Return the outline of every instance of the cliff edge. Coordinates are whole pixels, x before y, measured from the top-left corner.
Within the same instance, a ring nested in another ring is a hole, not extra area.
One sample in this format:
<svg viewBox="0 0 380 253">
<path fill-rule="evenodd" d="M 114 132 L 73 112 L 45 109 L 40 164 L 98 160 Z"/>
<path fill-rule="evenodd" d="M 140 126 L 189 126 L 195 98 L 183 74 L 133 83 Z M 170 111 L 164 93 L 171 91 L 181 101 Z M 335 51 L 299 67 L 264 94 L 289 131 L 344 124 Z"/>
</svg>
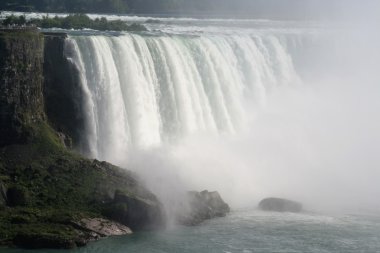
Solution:
<svg viewBox="0 0 380 253">
<path fill-rule="evenodd" d="M 157 229 L 164 224 L 165 218 L 162 206 L 155 195 L 142 186 L 133 173 L 104 162 L 84 158 L 68 149 L 57 130 L 61 119 L 52 118 L 48 116 L 58 114 L 66 108 L 55 108 L 53 101 L 46 101 L 44 91 L 48 93 L 47 97 L 54 98 L 51 87 L 55 85 L 65 85 L 65 82 L 49 77 L 44 80 L 44 72 L 50 63 L 45 61 L 46 57 L 44 53 L 46 42 L 45 36 L 35 29 L 19 29 L 15 30 L 0 30 L 0 245 L 12 245 L 28 248 L 70 248 L 84 245 L 88 242 L 108 235 L 129 234 L 133 230 Z M 54 38 L 49 37 L 51 51 L 58 50 L 54 45 L 59 45 L 59 38 L 53 45 Z M 46 104 L 53 107 L 46 111 Z M 70 132 L 74 128 L 62 130 Z"/>
</svg>

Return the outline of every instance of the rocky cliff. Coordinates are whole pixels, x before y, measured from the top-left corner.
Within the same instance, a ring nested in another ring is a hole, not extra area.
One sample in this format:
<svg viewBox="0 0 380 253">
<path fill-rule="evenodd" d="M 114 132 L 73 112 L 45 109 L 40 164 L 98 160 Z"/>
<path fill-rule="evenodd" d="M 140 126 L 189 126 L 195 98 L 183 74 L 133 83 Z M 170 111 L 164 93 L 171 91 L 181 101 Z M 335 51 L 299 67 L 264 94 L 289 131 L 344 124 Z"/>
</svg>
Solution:
<svg viewBox="0 0 380 253">
<path fill-rule="evenodd" d="M 29 248 L 68 248 L 85 245 L 89 241 L 108 235 L 129 234 L 130 230 L 153 229 L 158 228 L 164 224 L 165 218 L 162 206 L 155 195 L 139 184 L 134 174 L 125 169 L 121 169 L 105 162 L 86 159 L 68 149 L 62 136 L 62 132 L 68 133 L 75 137 L 75 124 L 81 121 L 76 116 L 76 109 L 70 92 L 75 84 L 75 77 L 70 77 L 70 66 L 63 56 L 64 37 L 48 35 L 44 36 L 36 30 L 26 29 L 0 31 L 0 245 L 14 245 Z"/>
<path fill-rule="evenodd" d="M 51 125 L 66 138 L 66 145 L 77 147 L 81 146 L 80 142 L 82 133 L 84 128 L 84 119 L 81 108 L 83 95 L 80 86 L 78 70 L 74 64 L 68 60 L 67 55 L 70 55 L 70 49 L 65 41 L 68 35 L 62 33 L 44 33 L 44 63 L 43 67 L 44 81 L 44 97 L 46 112 Z"/>
<path fill-rule="evenodd" d="M 0 147 L 12 143 L 25 143 L 30 133 L 28 127 L 44 119 L 44 106 L 42 88 L 43 73 L 42 69 L 43 59 L 44 42 L 43 35 L 33 30 L 0 30 L 0 128 Z"/>
<path fill-rule="evenodd" d="M 71 144 L 78 145 L 83 127 L 83 116 L 80 108 L 81 92 L 79 85 L 79 74 L 76 68 L 67 57 L 65 34 L 44 34 L 32 29 L 20 29 L 16 30 L 0 30 L 0 245 L 12 245 L 28 248 L 69 248 L 86 245 L 90 241 L 111 235 L 129 234 L 133 231 L 157 229 L 165 225 L 166 219 L 163 208 L 156 196 L 139 183 L 136 176 L 128 170 L 119 168 L 108 163 L 87 159 L 73 152 Z M 229 207 L 216 192 L 204 191 L 200 193 L 190 192 L 183 202 L 184 209 L 177 214 L 179 223 L 187 225 L 196 225 L 207 219 L 224 216 L 229 212 Z"/>
</svg>

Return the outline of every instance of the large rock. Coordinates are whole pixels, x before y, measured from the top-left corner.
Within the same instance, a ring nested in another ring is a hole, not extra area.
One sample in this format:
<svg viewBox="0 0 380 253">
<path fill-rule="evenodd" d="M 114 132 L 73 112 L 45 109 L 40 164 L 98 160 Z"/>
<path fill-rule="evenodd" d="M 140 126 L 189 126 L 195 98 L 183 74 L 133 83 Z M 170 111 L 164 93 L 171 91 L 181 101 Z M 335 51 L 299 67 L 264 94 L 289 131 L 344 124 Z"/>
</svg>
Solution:
<svg viewBox="0 0 380 253">
<path fill-rule="evenodd" d="M 197 192 L 193 191 L 188 193 L 186 202 L 185 207 L 178 216 L 178 220 L 180 224 L 187 225 L 196 225 L 208 219 L 211 219 L 217 217 L 224 217 L 230 210 L 229 206 L 223 200 L 218 192 L 209 192 L 206 190 L 201 192 Z"/>
<path fill-rule="evenodd" d="M 94 233 L 100 236 L 101 237 L 116 236 L 123 235 L 132 234 L 132 231 L 126 226 L 119 223 L 104 219 L 100 218 L 84 218 L 77 222 L 73 222 L 74 226 L 79 229 L 82 230 Z"/>
<path fill-rule="evenodd" d="M 285 212 L 293 212 L 297 213 L 302 211 L 302 204 L 294 201 L 280 198 L 267 198 L 262 200 L 259 204 L 259 208 L 262 210 L 266 211 Z"/>
<path fill-rule="evenodd" d="M 109 218 L 119 222 L 135 230 L 148 230 L 157 229 L 165 225 L 165 216 L 162 204 L 158 201 L 156 197 L 152 195 L 148 198 L 144 198 L 140 196 L 132 195 L 127 194 L 120 191 L 116 191 L 115 196 L 112 203 L 108 204 L 104 211 L 104 215 Z"/>
<path fill-rule="evenodd" d="M 52 248 L 57 249 L 69 249 L 84 246 L 93 241 L 96 241 L 102 238 L 113 236 L 127 235 L 133 232 L 127 227 L 119 223 L 101 218 L 84 218 L 78 221 L 72 221 L 67 224 L 71 227 L 61 228 L 53 231 L 48 227 L 42 228 L 37 226 L 30 231 L 23 231 L 18 233 L 13 239 L 13 244 L 19 247 L 30 249 Z M 57 224 L 57 227 L 62 226 L 62 224 Z"/>
</svg>

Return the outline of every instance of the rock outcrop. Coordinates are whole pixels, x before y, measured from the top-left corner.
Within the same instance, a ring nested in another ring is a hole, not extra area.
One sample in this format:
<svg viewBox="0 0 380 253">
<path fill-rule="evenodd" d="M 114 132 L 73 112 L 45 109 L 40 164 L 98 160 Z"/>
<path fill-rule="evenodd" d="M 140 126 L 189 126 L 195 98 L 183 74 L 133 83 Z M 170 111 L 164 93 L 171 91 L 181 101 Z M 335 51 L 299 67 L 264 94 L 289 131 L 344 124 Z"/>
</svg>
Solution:
<svg viewBox="0 0 380 253">
<path fill-rule="evenodd" d="M 178 215 L 178 222 L 184 225 L 196 225 L 206 220 L 218 217 L 224 217 L 228 212 L 229 214 L 230 209 L 227 203 L 225 203 L 218 192 L 209 192 L 206 190 L 201 192 L 194 192 L 196 191 L 189 192 L 183 208 Z"/>
<path fill-rule="evenodd" d="M 112 202 L 108 204 L 103 213 L 106 216 L 121 223 L 129 226 L 134 230 L 146 230 L 162 228 L 165 223 L 165 217 L 162 205 L 161 204 L 154 195 L 145 198 L 137 195 L 131 195 L 120 191 L 116 191 L 115 196 Z"/>
<path fill-rule="evenodd" d="M 295 201 L 279 198 L 267 198 L 262 200 L 259 204 L 259 208 L 262 210 L 266 211 L 283 212 L 293 212 L 297 213 L 302 211 L 302 204 Z"/>
<path fill-rule="evenodd" d="M 63 33 L 44 33 L 44 63 L 43 67 L 44 79 L 43 91 L 44 91 L 45 110 L 49 120 L 55 130 L 59 132 L 63 143 L 68 147 L 79 145 L 81 135 L 84 129 L 84 116 L 81 108 L 83 96 L 79 78 L 80 74 L 73 62 L 69 60 L 72 56 L 73 52 L 71 44 L 67 42 L 67 34 Z M 80 147 L 83 149 L 86 147 Z"/>
<path fill-rule="evenodd" d="M 132 234 L 132 230 L 128 227 L 116 222 L 101 218 L 86 218 L 76 222 L 72 222 L 72 224 L 78 231 L 78 236 L 75 240 L 75 244 L 78 246 L 82 246 L 87 244 L 88 242 L 97 240 L 101 238 L 112 236 L 116 236 L 127 235 Z"/>
<path fill-rule="evenodd" d="M 125 233 L 131 232 L 126 227 L 134 229 L 154 229 L 164 222 L 162 207 L 157 198 L 137 181 L 135 175 L 128 170 L 122 169 L 105 162 L 86 159 L 68 149 L 74 125 L 81 123 L 75 117 L 76 109 L 64 104 L 59 110 L 51 108 L 46 117 L 44 104 L 49 107 L 55 105 L 51 100 L 58 99 L 55 92 L 68 92 L 62 96 L 71 96 L 65 80 L 60 83 L 59 77 L 68 74 L 64 70 L 61 74 L 59 69 L 54 69 L 60 73 L 51 73 L 56 79 L 49 75 L 43 83 L 43 59 L 44 45 L 51 53 L 58 52 L 57 56 L 45 57 L 45 68 L 53 68 L 63 58 L 63 38 L 47 38 L 45 42 L 42 34 L 35 30 L 20 29 L 14 30 L 0 31 L 0 207 L 0 245 L 14 245 L 26 248 L 70 248 L 84 245 L 89 241 L 99 239 L 106 235 Z M 74 120 L 73 125 L 65 127 L 60 124 L 65 120 Z M 55 113 L 59 114 L 61 109 L 71 111 L 66 114 L 52 118 Z M 48 87 L 42 89 L 46 82 L 58 82 Z M 44 101 L 43 89 L 50 101 Z M 122 216 L 107 215 L 116 213 Z M 121 223 L 113 222 L 112 217 Z M 99 219 L 107 217 L 110 221 Z M 103 211 L 108 208 L 109 214 Z"/>
<path fill-rule="evenodd" d="M 44 106 L 42 89 L 43 71 L 42 72 L 43 56 L 43 36 L 38 32 L 31 30 L 10 30 L 0 31 L 0 147 L 5 145 L 17 143 L 25 143 L 30 134 L 28 126 L 44 119 Z"/>
<path fill-rule="evenodd" d="M 90 160 L 72 152 L 70 148 L 72 141 L 76 146 L 83 121 L 75 101 L 80 94 L 74 67 L 64 55 L 65 35 L 48 34 L 44 36 L 36 30 L 19 29 L 4 31 L 0 30 L 0 219 L 0 245 L 14 245 L 26 248 L 71 248 L 85 245 L 90 241 L 113 235 L 128 234 L 132 231 L 158 229 L 164 225 L 166 219 L 162 205 L 156 196 L 139 183 L 134 174 L 105 162 Z M 190 192 L 184 202 L 186 207 L 178 216 L 179 222 L 186 225 L 196 225 L 207 219 L 225 216 L 229 211 L 229 207 L 216 192 Z"/>
</svg>

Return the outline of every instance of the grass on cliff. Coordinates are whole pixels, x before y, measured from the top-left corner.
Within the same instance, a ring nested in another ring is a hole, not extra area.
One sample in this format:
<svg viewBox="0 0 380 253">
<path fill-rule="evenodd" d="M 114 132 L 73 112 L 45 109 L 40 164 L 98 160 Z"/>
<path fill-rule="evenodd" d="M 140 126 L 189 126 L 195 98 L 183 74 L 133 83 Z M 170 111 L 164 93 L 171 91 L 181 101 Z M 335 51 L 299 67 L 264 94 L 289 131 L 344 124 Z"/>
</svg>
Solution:
<svg viewBox="0 0 380 253">
<path fill-rule="evenodd" d="M 24 16 L 16 16 L 12 15 L 7 17 L 2 22 L 2 26 L 13 26 L 34 25 L 38 27 L 47 29 L 50 28 L 75 29 L 78 30 L 86 29 L 90 29 L 102 31 L 147 31 L 146 27 L 140 24 L 134 23 L 130 25 L 123 21 L 119 20 L 108 20 L 104 17 L 100 18 L 92 19 L 85 14 L 72 14 L 65 17 L 60 17 L 56 16 L 54 17 L 44 16 L 41 18 L 32 19 L 28 21 Z"/>
<path fill-rule="evenodd" d="M 138 185 L 129 172 L 106 163 L 86 159 L 66 149 L 61 142 L 58 136 L 47 123 L 42 122 L 28 128 L 29 135 L 27 143 L 8 146 L 0 148 L 0 186 L 2 185 L 12 192 L 12 200 L 8 199 L 8 206 L 0 205 L 0 244 L 8 245 L 20 235 L 30 234 L 39 236 L 47 240 L 61 238 L 63 242 L 79 236 L 70 222 L 86 217 L 102 217 L 102 212 L 104 208 L 104 201 L 112 198 L 116 190 L 133 193 L 138 190 Z"/>
</svg>

